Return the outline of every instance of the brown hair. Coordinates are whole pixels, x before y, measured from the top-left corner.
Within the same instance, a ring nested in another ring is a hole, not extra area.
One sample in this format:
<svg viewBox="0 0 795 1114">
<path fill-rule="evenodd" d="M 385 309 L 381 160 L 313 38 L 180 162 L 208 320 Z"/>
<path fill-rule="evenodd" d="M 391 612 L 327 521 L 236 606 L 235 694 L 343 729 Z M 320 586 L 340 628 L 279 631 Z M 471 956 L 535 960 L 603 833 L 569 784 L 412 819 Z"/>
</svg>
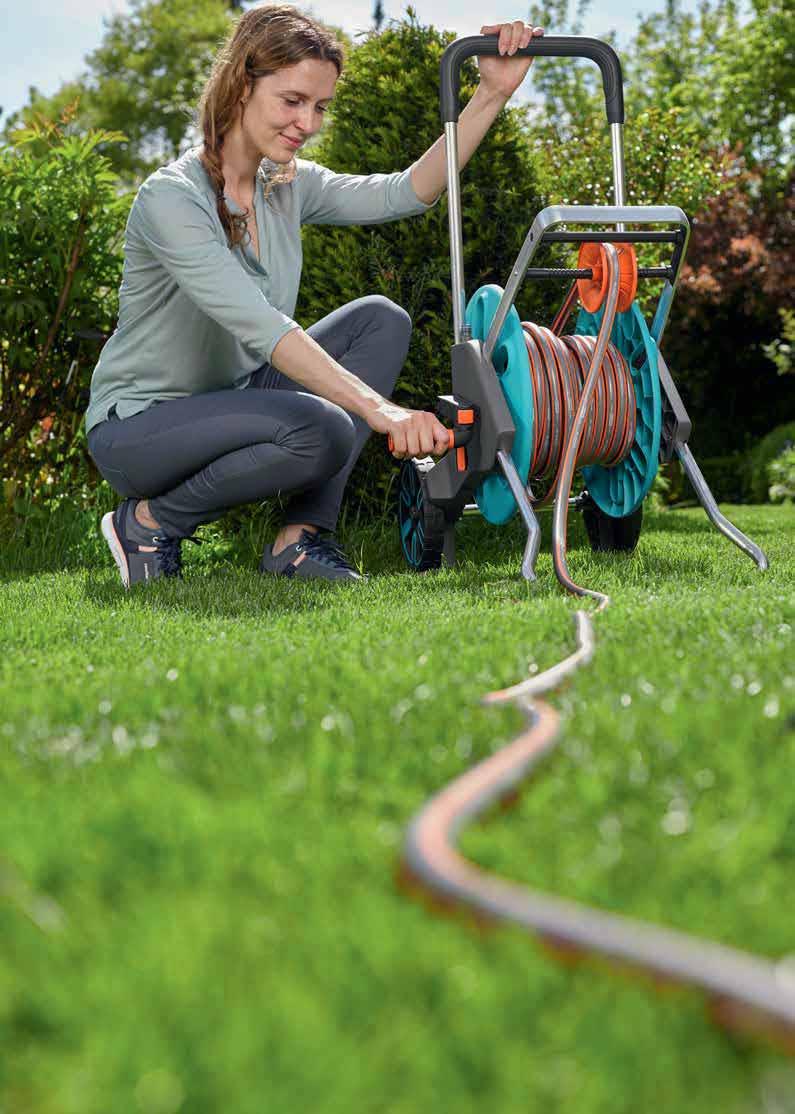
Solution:
<svg viewBox="0 0 795 1114">
<path fill-rule="evenodd" d="M 307 57 L 334 63 L 340 75 L 344 61 L 344 48 L 323 26 L 290 5 L 268 5 L 247 10 L 240 18 L 216 57 L 198 104 L 198 123 L 203 135 L 203 147 L 200 157 L 215 189 L 217 210 L 231 247 L 245 239 L 248 210 L 241 216 L 229 213 L 223 194 L 225 182 L 221 166 L 221 153 L 224 137 L 238 119 L 239 107 L 248 87 L 255 79 L 299 63 Z M 287 168 L 269 178 L 258 172 L 266 199 L 275 185 L 291 181 L 295 177 L 296 166 L 294 158 Z"/>
</svg>

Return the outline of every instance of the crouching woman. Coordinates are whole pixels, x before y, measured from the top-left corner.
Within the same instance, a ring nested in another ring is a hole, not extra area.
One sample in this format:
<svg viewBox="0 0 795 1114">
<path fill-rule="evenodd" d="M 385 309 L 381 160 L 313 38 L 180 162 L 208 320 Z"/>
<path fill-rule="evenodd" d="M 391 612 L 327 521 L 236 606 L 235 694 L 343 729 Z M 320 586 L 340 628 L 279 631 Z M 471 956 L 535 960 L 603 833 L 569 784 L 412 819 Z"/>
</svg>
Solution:
<svg viewBox="0 0 795 1114">
<path fill-rule="evenodd" d="M 305 330 L 293 319 L 302 265 L 301 224 L 376 224 L 426 212 L 437 202 L 445 185 L 444 138 L 405 171 L 364 175 L 336 173 L 296 154 L 320 128 L 343 66 L 343 48 L 324 27 L 289 5 L 252 8 L 242 15 L 216 58 L 197 109 L 203 142 L 147 178 L 136 195 L 126 228 L 118 326 L 104 347 L 93 374 L 86 423 L 89 450 L 101 474 L 124 500 L 100 525 L 125 585 L 181 573 L 181 542 L 233 507 L 291 493 L 283 527 L 261 556 L 261 573 L 348 581 L 360 578 L 333 537 L 346 482 L 370 432 L 391 435 L 397 459 L 445 452 L 447 433 L 434 414 L 401 407 L 388 400 L 407 355 L 412 325 L 407 312 L 384 296 L 365 296 L 341 306 Z M 484 86 L 483 59 L 480 87 L 459 120 L 460 166 L 465 164 L 530 62 L 518 59 L 506 64 L 519 67 L 510 80 Z M 527 41 L 533 29 L 518 21 L 503 26 L 501 40 L 515 49 Z"/>
</svg>

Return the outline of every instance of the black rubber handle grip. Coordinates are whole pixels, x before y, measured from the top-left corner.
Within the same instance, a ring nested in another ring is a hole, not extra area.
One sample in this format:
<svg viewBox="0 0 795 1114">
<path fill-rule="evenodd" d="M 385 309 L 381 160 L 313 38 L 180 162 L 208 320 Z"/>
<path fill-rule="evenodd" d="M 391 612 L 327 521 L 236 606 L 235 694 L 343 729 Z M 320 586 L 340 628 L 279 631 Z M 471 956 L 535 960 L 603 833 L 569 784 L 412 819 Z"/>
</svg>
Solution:
<svg viewBox="0 0 795 1114">
<path fill-rule="evenodd" d="M 583 57 L 594 61 L 601 69 L 608 123 L 624 123 L 624 108 L 621 64 L 616 53 L 610 45 L 600 40 L 581 36 L 547 36 L 531 40 L 527 47 L 518 49 L 513 56 Z M 460 67 L 464 60 L 473 55 L 498 55 L 499 35 L 465 36 L 449 44 L 442 56 L 440 66 L 440 103 L 442 124 L 459 120 Z"/>
</svg>

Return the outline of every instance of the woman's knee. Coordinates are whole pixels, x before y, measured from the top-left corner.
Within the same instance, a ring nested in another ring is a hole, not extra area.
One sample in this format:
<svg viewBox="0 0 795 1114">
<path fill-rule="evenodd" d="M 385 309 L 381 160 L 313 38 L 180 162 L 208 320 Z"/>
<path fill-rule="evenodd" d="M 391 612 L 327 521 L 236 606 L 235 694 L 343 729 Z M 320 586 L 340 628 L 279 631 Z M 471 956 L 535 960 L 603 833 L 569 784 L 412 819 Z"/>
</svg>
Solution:
<svg viewBox="0 0 795 1114">
<path fill-rule="evenodd" d="M 117 494 L 125 498 L 134 497 L 144 497 L 136 489 L 124 470 L 116 466 L 116 460 L 111 464 L 112 456 L 107 447 L 102 436 L 102 431 L 97 432 L 97 426 L 88 433 L 87 444 L 89 454 L 101 476 Z"/>
<path fill-rule="evenodd" d="M 355 428 L 352 418 L 344 409 L 332 403 L 327 403 L 327 411 L 322 430 L 322 434 L 326 459 L 326 465 L 329 475 L 333 475 L 344 465 L 353 449 L 355 436 Z"/>
<path fill-rule="evenodd" d="M 367 382 L 387 398 L 391 395 L 404 364 L 409 348 L 413 326 L 410 315 L 401 306 L 382 295 L 371 295 L 362 299 L 373 316 L 372 323 L 377 329 L 373 334 L 372 342 L 376 356 L 367 374 Z"/>
<path fill-rule="evenodd" d="M 291 426 L 280 440 L 282 445 L 291 448 L 297 458 L 307 462 L 318 479 L 335 474 L 346 462 L 353 448 L 355 435 L 355 426 L 349 414 L 339 406 L 318 396 L 303 394 L 301 398 L 301 421 Z"/>
<path fill-rule="evenodd" d="M 382 318 L 387 328 L 394 331 L 396 335 L 410 339 L 413 324 L 409 313 L 402 307 L 384 295 L 369 295 L 362 298 L 361 302 L 371 307 L 378 316 Z"/>
</svg>

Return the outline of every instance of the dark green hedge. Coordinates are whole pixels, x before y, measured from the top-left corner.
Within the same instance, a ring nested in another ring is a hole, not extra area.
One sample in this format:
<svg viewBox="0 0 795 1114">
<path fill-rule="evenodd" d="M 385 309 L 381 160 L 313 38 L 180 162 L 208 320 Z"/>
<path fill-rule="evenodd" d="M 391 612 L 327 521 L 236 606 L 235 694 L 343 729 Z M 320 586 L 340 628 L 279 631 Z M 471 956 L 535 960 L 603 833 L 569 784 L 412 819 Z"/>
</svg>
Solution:
<svg viewBox="0 0 795 1114">
<path fill-rule="evenodd" d="M 718 502 L 742 503 L 747 501 L 746 456 L 741 454 L 702 458 L 696 453 L 696 460 L 709 487 Z M 696 496 L 678 459 L 661 466 L 661 470 L 668 480 L 669 485 L 664 496 L 664 502 L 668 505 L 694 500 Z"/>
<path fill-rule="evenodd" d="M 761 503 L 769 501 L 769 479 L 767 473 L 768 466 L 784 449 L 795 444 L 795 420 L 776 427 L 758 442 L 756 446 L 748 452 L 702 458 L 696 453 L 697 462 L 717 502 L 746 503 Z M 685 476 L 680 463 L 676 460 L 662 467 L 669 484 L 663 501 L 669 505 L 696 497 Z"/>
</svg>

